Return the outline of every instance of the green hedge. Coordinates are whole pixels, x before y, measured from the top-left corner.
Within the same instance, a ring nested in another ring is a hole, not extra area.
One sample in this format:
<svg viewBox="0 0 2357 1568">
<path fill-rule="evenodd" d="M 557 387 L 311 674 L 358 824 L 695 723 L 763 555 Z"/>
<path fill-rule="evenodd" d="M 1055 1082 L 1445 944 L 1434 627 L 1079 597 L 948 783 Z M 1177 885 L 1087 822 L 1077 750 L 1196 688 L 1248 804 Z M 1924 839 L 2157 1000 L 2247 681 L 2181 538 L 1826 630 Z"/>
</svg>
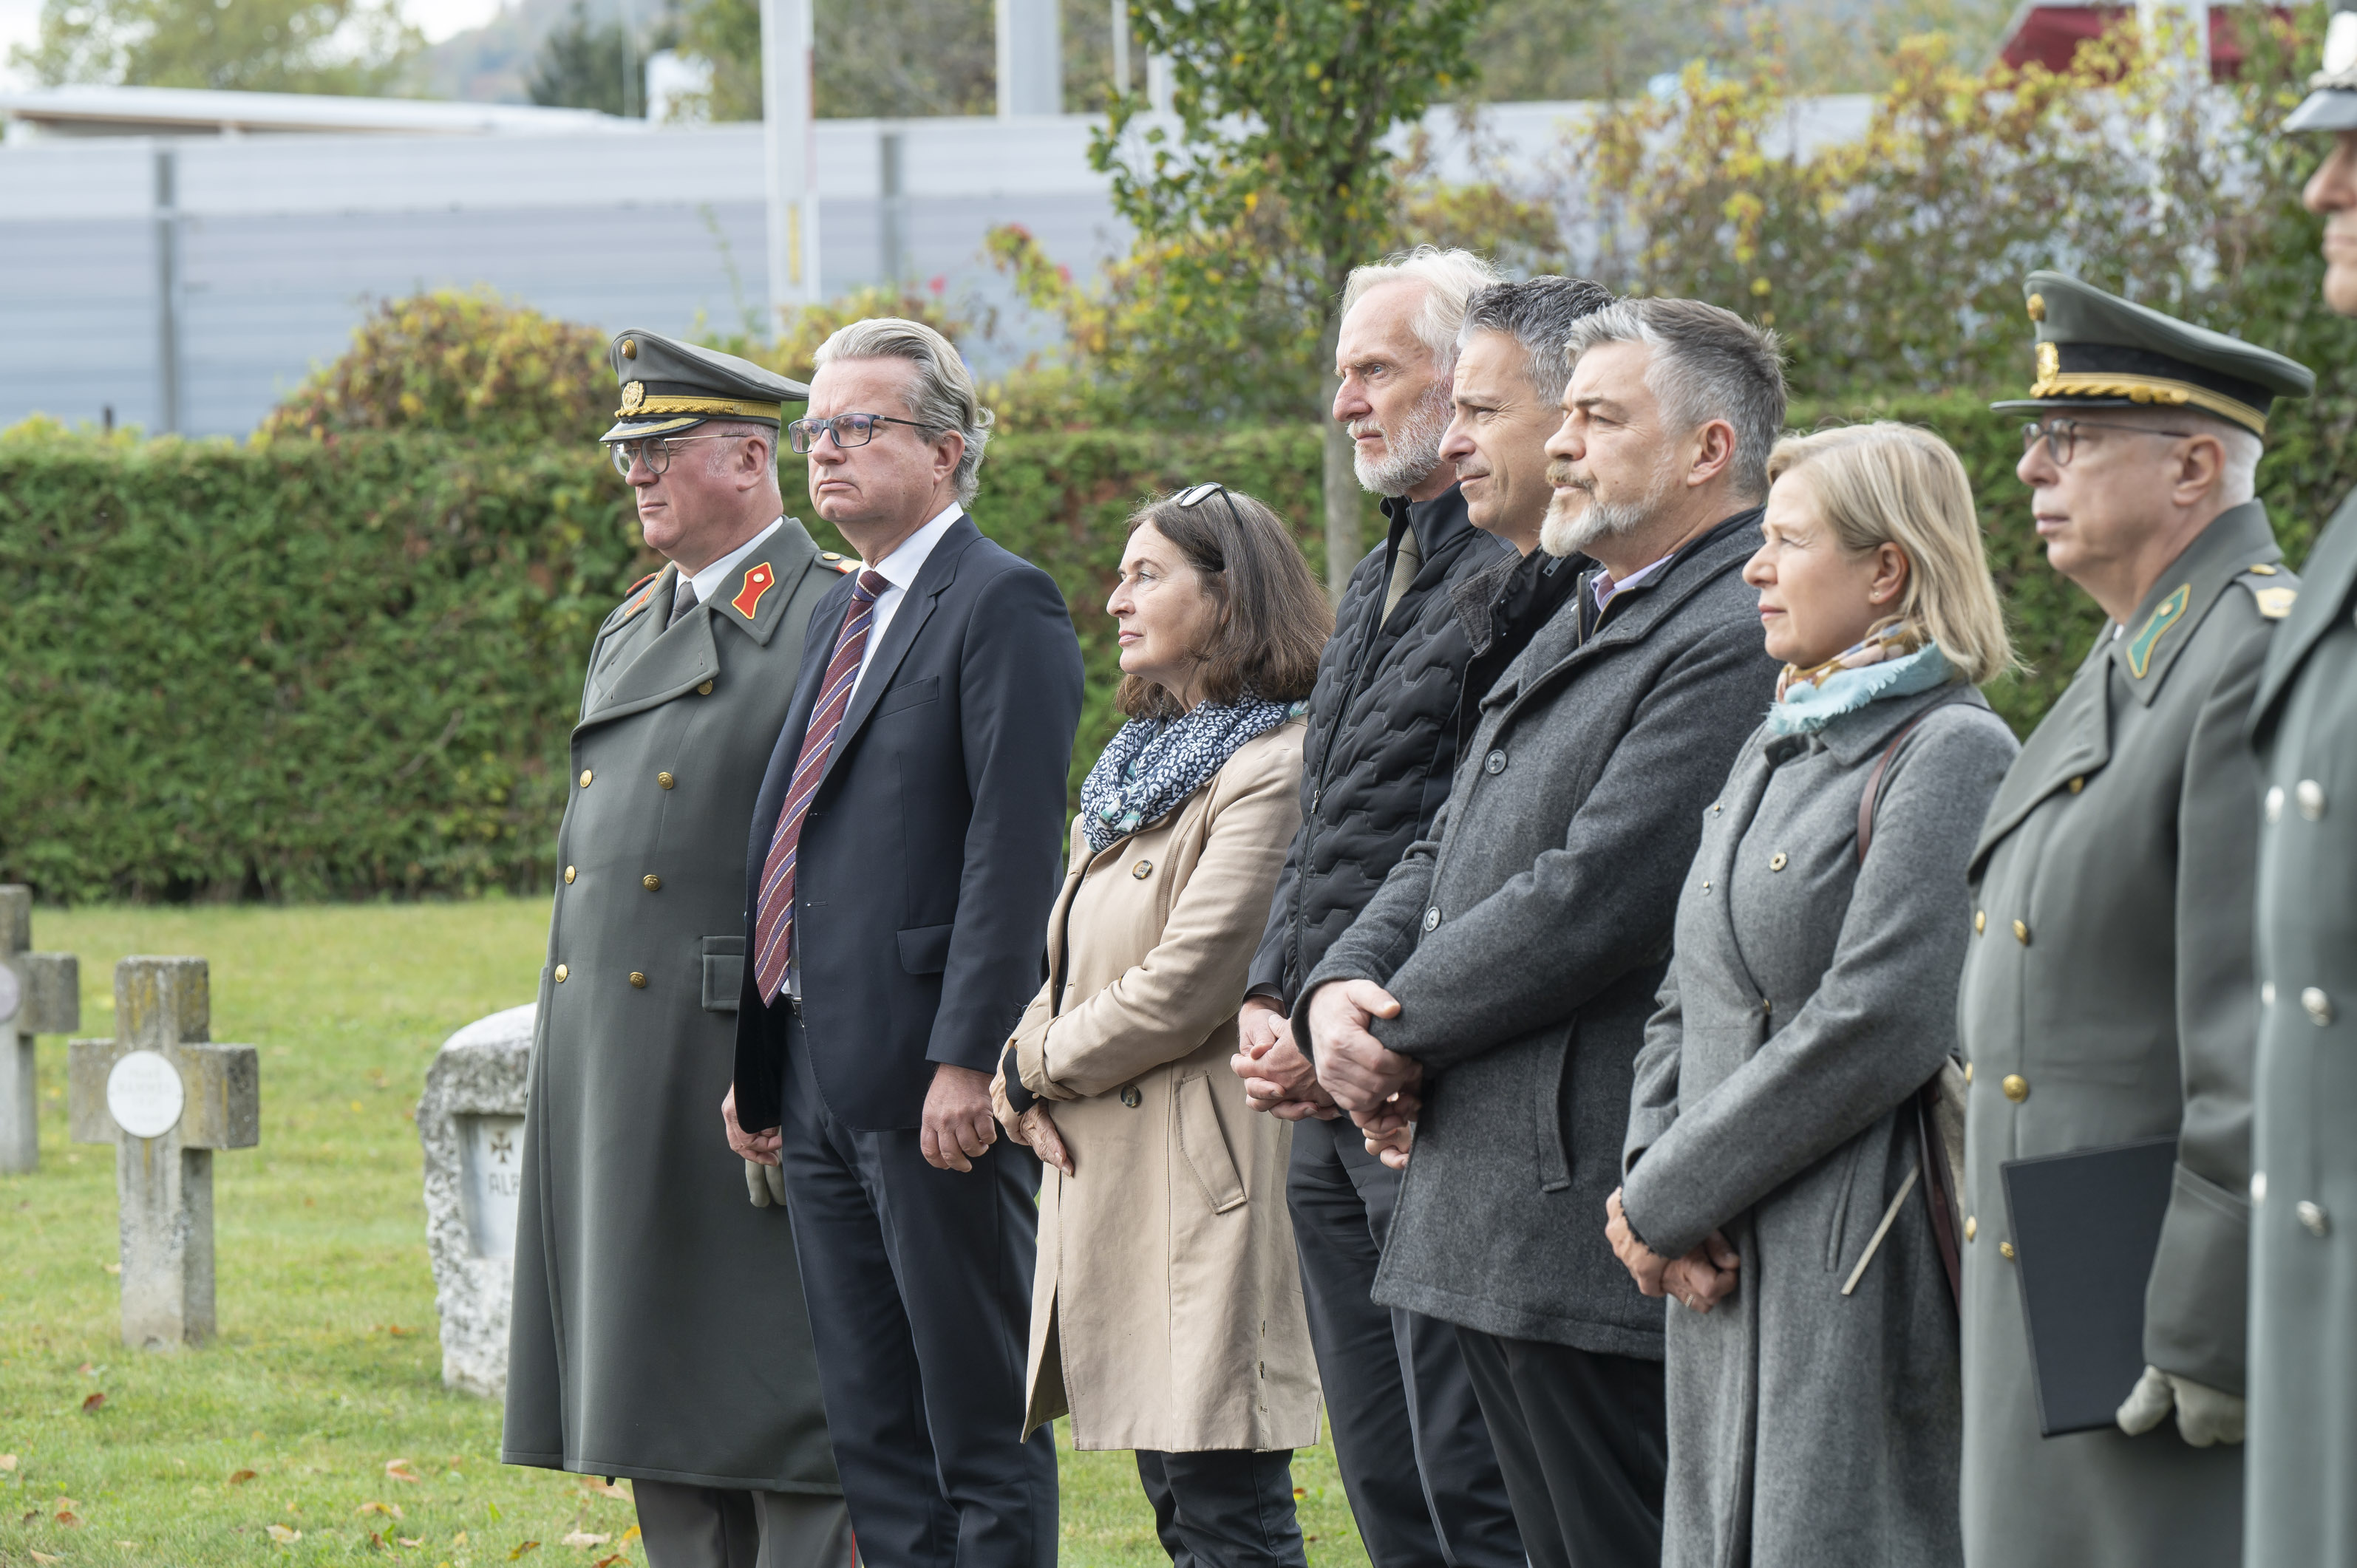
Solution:
<svg viewBox="0 0 2357 1568">
<path fill-rule="evenodd" d="M 0 880 L 30 882 L 45 899 L 361 897 L 545 886 L 567 744 L 588 639 L 627 585 L 650 568 L 619 480 L 587 446 L 500 449 L 431 435 L 376 436 L 250 446 L 17 432 L 0 448 Z M 1305 426 L 1190 436 L 1146 432 L 1006 435 L 994 441 L 976 515 L 998 540 L 1055 574 L 1072 603 L 1092 675 L 1075 779 L 1114 726 L 1112 626 L 1103 610 L 1128 508 L 1146 494 L 1211 478 L 1264 497 L 1297 523 L 1318 570 L 1318 432 Z M 2091 606 L 2042 565 L 2014 462 L 2013 424 L 1958 399 L 1796 411 L 1796 424 L 1878 415 L 1925 423 L 1960 445 L 1981 496 L 1993 560 L 2032 672 L 1991 693 L 2010 721 L 2026 730 L 2066 680 L 2099 620 Z M 2353 478 L 2342 456 L 2354 410 L 2286 420 L 2262 478 L 2295 561 L 2317 521 Z"/>
</svg>

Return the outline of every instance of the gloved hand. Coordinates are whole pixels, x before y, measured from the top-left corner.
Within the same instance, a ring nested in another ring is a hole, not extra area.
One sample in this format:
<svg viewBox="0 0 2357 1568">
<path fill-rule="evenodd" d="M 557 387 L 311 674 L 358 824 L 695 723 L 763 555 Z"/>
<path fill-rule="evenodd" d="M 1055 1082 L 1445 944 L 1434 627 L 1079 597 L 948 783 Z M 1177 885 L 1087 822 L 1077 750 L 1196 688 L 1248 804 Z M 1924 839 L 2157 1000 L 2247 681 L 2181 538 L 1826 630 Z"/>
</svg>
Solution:
<svg viewBox="0 0 2357 1568">
<path fill-rule="evenodd" d="M 784 1207 L 785 1201 L 781 1165 L 762 1164 L 748 1159 L 745 1163 L 747 1184 L 751 1203 L 757 1207 Z"/>
<path fill-rule="evenodd" d="M 2181 1436 L 2190 1446 L 2206 1447 L 2217 1443 L 2238 1444 L 2244 1439 L 2245 1399 L 2148 1366 L 2115 1415 L 2116 1423 L 2131 1437 L 2153 1430 L 2174 1406 Z"/>
</svg>

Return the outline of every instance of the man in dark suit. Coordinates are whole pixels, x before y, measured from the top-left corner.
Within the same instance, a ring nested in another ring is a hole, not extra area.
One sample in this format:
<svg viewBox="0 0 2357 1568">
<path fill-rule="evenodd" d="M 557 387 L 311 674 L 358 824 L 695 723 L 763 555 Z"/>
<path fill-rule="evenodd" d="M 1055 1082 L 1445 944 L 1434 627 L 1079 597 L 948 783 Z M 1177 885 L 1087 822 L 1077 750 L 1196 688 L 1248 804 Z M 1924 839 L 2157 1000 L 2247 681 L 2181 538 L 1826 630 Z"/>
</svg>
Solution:
<svg viewBox="0 0 2357 1568">
<path fill-rule="evenodd" d="M 1020 1441 L 1039 1164 L 1027 1148 L 997 1144 L 987 1085 L 997 1054 L 1040 980 L 1046 917 L 1060 875 L 1066 778 L 1083 688 L 1082 660 L 1067 608 L 1051 578 L 984 537 L 965 514 L 991 423 L 954 349 L 929 327 L 873 318 L 843 328 L 818 350 L 807 418 L 789 428 L 793 449 L 808 454 L 811 499 L 864 558 L 813 611 L 799 681 L 751 822 L 746 970 L 733 1091 L 723 1111 L 732 1145 L 751 1160 L 781 1165 L 835 1455 L 862 1558 L 877 1568 L 1044 1568 L 1055 1559 L 1058 1491 L 1049 1434 Z"/>
</svg>

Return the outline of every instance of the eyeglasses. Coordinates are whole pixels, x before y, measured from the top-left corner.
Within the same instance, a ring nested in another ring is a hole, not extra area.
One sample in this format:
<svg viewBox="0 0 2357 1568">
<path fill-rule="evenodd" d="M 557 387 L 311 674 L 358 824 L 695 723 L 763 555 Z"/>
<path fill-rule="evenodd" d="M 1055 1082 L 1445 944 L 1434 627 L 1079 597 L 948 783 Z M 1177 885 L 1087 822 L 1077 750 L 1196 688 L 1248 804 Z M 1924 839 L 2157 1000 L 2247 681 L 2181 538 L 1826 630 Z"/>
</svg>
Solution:
<svg viewBox="0 0 2357 1568">
<path fill-rule="evenodd" d="M 651 474 L 659 478 L 667 472 L 676 446 L 694 441 L 710 440 L 748 439 L 752 437 L 728 435 L 709 435 L 692 436 L 659 437 L 611 443 L 608 448 L 615 470 L 627 480 L 636 463 L 643 463 Z"/>
<path fill-rule="evenodd" d="M 791 450 L 799 455 L 806 455 L 815 447 L 822 436 L 831 434 L 838 449 L 860 446 L 870 443 L 877 424 L 900 424 L 921 430 L 929 427 L 919 422 L 864 413 L 849 413 L 824 419 L 804 419 L 792 422 L 786 426 Z"/>
<path fill-rule="evenodd" d="M 1230 494 L 1222 484 L 1212 482 L 1190 487 L 1179 492 L 1173 498 L 1175 504 L 1183 509 L 1193 509 L 1206 502 L 1215 494 L 1221 498 L 1240 535 L 1244 528 Z"/>
<path fill-rule="evenodd" d="M 2079 420 L 2025 421 L 2021 428 L 2025 454 L 2044 439 L 2049 456 L 2057 467 L 2067 467 L 2072 459 L 2081 431 L 2111 431 L 2180 439 L 2189 437 L 2195 433 Z"/>
</svg>

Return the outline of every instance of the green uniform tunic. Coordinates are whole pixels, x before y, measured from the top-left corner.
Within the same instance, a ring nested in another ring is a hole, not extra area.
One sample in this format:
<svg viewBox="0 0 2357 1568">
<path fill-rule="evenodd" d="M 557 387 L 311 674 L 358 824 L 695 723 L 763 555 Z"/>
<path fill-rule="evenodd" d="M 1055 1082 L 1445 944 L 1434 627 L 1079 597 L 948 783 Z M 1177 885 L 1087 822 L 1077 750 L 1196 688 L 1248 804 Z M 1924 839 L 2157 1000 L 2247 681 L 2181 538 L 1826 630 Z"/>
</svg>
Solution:
<svg viewBox="0 0 2357 1568">
<path fill-rule="evenodd" d="M 2115 638 L 2107 631 L 2026 745 L 1993 801 L 1970 867 L 1975 922 L 1960 990 L 1960 1036 L 1971 1070 L 1964 1191 L 1963 1528 L 1969 1568 L 2212 1568 L 2235 1562 L 2242 1538 L 2243 1454 L 2238 1446 L 2190 1447 L 2171 1422 L 2134 1439 L 2114 1429 L 2041 1439 L 1999 1169 L 2002 1162 L 2173 1134 L 2179 1140 L 2175 1185 L 2147 1291 L 2145 1359 L 2164 1369 L 2236 1394 L 2244 1391 L 2250 1073 L 2257 1008 L 2249 943 L 2257 827 L 2257 771 L 2244 732 L 2272 628 L 2262 593 L 2290 585 L 2262 505 L 2249 503 L 2223 512 L 2174 561 Z"/>
<path fill-rule="evenodd" d="M 570 803 L 561 829 L 555 904 L 531 1065 L 502 1458 L 509 1463 L 730 1488 L 838 1494 L 786 1209 L 752 1206 L 741 1161 L 725 1144 L 719 1107 L 731 1084 L 743 948 L 747 838 L 756 796 L 792 695 L 808 616 L 837 572 L 790 518 L 707 599 L 666 627 L 676 579 L 672 567 L 618 608 L 597 634 L 571 750 Z"/>
<path fill-rule="evenodd" d="M 2255 715 L 2265 780 L 2257 907 L 2257 965 L 2262 1002 L 2255 1088 L 2247 1555 L 2251 1568 L 2350 1568 L 2357 1563 L 2357 499 L 2344 504 L 2309 558 L 2297 601 L 2274 639 Z"/>
</svg>

